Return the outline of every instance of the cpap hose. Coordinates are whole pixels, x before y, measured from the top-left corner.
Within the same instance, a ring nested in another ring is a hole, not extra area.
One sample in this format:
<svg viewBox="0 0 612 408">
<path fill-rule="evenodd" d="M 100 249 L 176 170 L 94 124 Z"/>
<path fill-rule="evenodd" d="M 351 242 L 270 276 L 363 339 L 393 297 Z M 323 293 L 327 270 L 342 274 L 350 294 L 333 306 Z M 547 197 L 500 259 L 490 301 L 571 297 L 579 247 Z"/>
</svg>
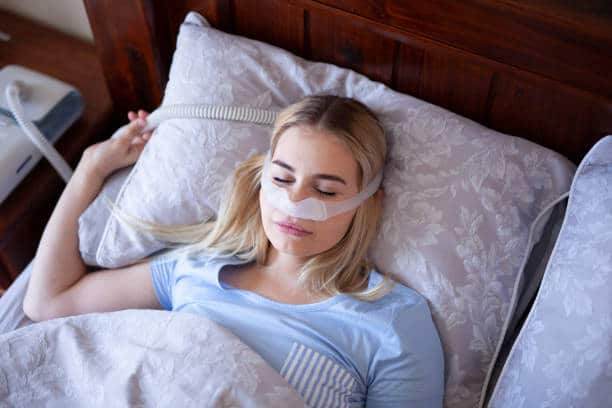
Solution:
<svg viewBox="0 0 612 408">
<path fill-rule="evenodd" d="M 32 122 L 26 118 L 20 99 L 20 94 L 24 94 L 25 90 L 24 85 L 18 81 L 12 81 L 6 88 L 6 97 L 9 108 L 15 119 L 24 132 L 47 159 L 61 176 L 67 184 L 72 175 L 72 170 L 63 158 Z"/>
<path fill-rule="evenodd" d="M 247 107 L 226 106 L 216 105 L 169 105 L 160 107 L 151 113 L 146 120 L 147 124 L 142 132 L 144 133 L 152 130 L 157 127 L 160 123 L 168 119 L 179 118 L 191 118 L 225 120 L 247 122 L 264 125 L 272 125 L 277 115 L 277 111 Z"/>
</svg>

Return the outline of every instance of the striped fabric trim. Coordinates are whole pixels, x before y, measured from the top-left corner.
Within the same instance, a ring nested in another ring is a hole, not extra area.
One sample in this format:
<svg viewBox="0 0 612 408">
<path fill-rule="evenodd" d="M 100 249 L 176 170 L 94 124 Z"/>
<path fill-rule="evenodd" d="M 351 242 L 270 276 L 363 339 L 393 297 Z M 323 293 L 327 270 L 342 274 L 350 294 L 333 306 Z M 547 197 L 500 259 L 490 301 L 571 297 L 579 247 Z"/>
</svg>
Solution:
<svg viewBox="0 0 612 408">
<path fill-rule="evenodd" d="M 317 408 L 322 407 L 350 407 L 349 400 L 355 387 L 356 382 L 350 372 L 326 356 L 299 343 L 294 342 L 290 351 L 281 369 L 280 373 L 302 396 L 309 407 Z"/>
</svg>

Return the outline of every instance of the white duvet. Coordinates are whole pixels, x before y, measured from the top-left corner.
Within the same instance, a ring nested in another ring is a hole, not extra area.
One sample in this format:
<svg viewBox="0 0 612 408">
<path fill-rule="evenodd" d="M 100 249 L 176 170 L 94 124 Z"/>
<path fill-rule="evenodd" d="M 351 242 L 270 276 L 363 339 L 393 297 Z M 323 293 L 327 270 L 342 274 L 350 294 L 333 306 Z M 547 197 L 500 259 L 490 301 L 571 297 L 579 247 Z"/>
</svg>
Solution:
<svg viewBox="0 0 612 408">
<path fill-rule="evenodd" d="M 128 310 L 119 312 L 89 314 L 52 320 L 31 325 L 0 336 L 0 407 L 7 407 L 199 407 L 303 407 L 304 403 L 297 392 L 257 354 L 227 330 L 207 319 L 198 315 L 151 310 Z"/>
</svg>

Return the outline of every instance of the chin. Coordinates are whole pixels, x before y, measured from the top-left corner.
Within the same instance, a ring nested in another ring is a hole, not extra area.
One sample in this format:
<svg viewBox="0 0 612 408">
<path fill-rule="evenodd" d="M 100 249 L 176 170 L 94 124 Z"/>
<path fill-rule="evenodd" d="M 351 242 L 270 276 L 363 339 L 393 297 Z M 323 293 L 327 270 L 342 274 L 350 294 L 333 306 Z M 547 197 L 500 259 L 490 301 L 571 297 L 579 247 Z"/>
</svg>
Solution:
<svg viewBox="0 0 612 408">
<path fill-rule="evenodd" d="M 277 251 L 282 253 L 289 254 L 293 256 L 301 257 L 305 257 L 313 255 L 312 252 L 305 248 L 304 244 L 302 243 L 291 242 L 291 239 L 277 238 L 270 240 L 271 243 Z"/>
</svg>

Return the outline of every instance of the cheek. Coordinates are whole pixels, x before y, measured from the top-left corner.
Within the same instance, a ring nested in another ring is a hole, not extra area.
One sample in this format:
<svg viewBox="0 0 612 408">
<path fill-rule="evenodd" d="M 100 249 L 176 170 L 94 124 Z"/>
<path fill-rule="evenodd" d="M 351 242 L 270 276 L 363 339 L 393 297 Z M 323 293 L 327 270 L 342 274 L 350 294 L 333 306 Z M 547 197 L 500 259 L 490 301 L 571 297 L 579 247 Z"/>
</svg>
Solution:
<svg viewBox="0 0 612 408">
<path fill-rule="evenodd" d="M 317 234 L 322 242 L 326 242 L 326 250 L 333 246 L 344 237 L 350 226 L 355 212 L 354 211 L 347 213 L 338 215 L 318 224 Z"/>
<path fill-rule="evenodd" d="M 261 192 L 259 198 L 260 210 L 260 214 L 263 227 L 265 233 L 269 241 L 276 247 L 282 244 L 281 240 L 282 241 L 284 237 L 283 234 L 276 230 L 274 223 L 275 215 L 277 219 L 279 214 L 276 214 L 276 209 L 269 204 Z"/>
</svg>

